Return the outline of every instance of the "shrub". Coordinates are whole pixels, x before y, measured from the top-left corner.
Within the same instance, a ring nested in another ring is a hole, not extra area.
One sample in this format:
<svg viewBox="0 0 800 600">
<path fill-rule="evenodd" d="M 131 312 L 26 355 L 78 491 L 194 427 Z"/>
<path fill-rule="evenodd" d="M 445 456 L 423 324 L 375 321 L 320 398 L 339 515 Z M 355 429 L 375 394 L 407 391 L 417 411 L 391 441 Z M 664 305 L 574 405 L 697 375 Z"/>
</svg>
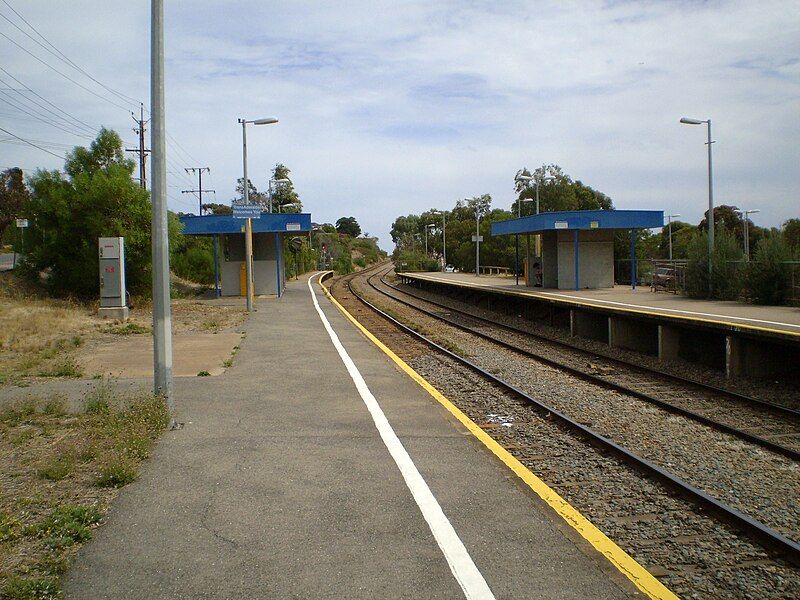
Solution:
<svg viewBox="0 0 800 600">
<path fill-rule="evenodd" d="M 203 284 L 213 284 L 214 278 L 213 241 L 207 237 L 201 237 L 178 235 L 175 240 L 174 247 L 171 253 L 171 269 L 175 274 L 184 279 Z"/>
<path fill-rule="evenodd" d="M 735 238 L 722 229 L 715 235 L 714 251 L 712 257 L 711 298 L 727 300 L 735 300 L 741 295 L 742 285 L 740 267 L 743 256 Z M 686 292 L 690 297 L 699 298 L 709 298 L 708 249 L 708 236 L 706 232 L 701 232 L 692 237 L 688 250 L 688 261 L 686 271 Z"/>
<path fill-rule="evenodd" d="M 749 263 L 745 272 L 745 285 L 748 297 L 758 304 L 765 304 L 776 305 L 785 303 L 789 295 L 791 282 L 789 265 L 785 262 L 791 257 L 788 245 L 782 235 L 774 234 L 761 239 L 757 244 L 753 262 Z"/>
</svg>

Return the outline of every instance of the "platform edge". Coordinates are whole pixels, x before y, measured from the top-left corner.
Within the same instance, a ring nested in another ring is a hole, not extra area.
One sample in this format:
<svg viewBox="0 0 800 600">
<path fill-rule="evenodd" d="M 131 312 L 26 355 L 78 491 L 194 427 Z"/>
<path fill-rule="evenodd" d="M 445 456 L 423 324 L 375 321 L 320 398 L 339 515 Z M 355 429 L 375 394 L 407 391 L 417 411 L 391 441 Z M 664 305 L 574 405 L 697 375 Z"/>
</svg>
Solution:
<svg viewBox="0 0 800 600">
<path fill-rule="evenodd" d="M 675 600 L 679 598 L 633 558 L 551 488 L 490 436 L 424 378 L 377 338 L 334 298 L 321 280 L 321 274 L 318 283 L 331 303 L 404 372 L 427 392 L 450 413 L 473 435 L 510 469 L 537 495 L 545 502 L 584 539 L 602 555 L 639 590 L 649 598 L 661 600 Z"/>
</svg>

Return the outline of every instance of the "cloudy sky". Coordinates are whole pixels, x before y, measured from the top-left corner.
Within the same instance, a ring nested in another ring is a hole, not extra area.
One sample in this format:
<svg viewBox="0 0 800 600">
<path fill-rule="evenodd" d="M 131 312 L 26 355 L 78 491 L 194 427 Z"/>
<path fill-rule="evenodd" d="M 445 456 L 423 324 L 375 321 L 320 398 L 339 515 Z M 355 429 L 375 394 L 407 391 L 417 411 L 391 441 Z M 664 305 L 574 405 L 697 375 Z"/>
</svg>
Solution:
<svg viewBox="0 0 800 600">
<path fill-rule="evenodd" d="M 259 189 L 265 188 L 270 167 L 279 161 L 288 165 L 304 206 L 318 223 L 352 215 L 389 250 L 389 228 L 395 216 L 432 208 L 451 208 L 457 199 L 490 192 L 495 206 L 510 207 L 516 169 L 555 162 L 573 177 L 610 195 L 617 207 L 663 209 L 697 223 L 707 202 L 705 128 L 678 124 L 681 115 L 713 121 L 716 202 L 760 209 L 755 223 L 774 226 L 800 214 L 800 10 L 797 1 L 547 2 L 490 1 L 363 2 L 167 1 L 165 24 L 170 208 L 196 212 L 196 201 L 180 191 L 191 185 L 182 168 L 209 165 L 217 201 L 229 202 L 241 169 L 241 130 L 236 117 L 279 116 L 280 124 L 249 129 L 250 177 Z M 88 132 L 102 125 L 118 130 L 132 144 L 131 99 L 149 101 L 149 1 L 0 0 L 0 127 L 60 156 L 73 145 L 89 143 Z M 0 166 L 60 168 L 63 160 L 0 132 Z"/>
</svg>

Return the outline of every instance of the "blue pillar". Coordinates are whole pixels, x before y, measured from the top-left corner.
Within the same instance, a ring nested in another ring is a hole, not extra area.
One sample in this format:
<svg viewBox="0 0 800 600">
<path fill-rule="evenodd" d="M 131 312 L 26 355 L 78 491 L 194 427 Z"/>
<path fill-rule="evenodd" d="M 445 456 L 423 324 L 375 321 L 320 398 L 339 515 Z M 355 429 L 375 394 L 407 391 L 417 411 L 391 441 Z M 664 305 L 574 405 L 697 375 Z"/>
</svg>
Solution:
<svg viewBox="0 0 800 600">
<path fill-rule="evenodd" d="M 218 237 L 219 237 L 216 233 L 213 237 L 213 258 L 214 266 L 215 288 L 215 297 L 218 298 L 221 296 L 219 277 L 218 244 Z"/>
<path fill-rule="evenodd" d="M 577 228 L 574 232 L 574 241 L 575 279 L 575 289 L 577 292 L 580 288 L 579 277 L 579 231 Z"/>
<path fill-rule="evenodd" d="M 279 299 L 282 295 L 282 275 L 283 261 L 281 243 L 281 239 L 280 234 L 276 233 L 275 236 L 276 258 L 276 268 L 277 288 L 277 292 Z"/>
<path fill-rule="evenodd" d="M 632 289 L 635 290 L 637 281 L 637 272 L 636 249 L 636 230 L 631 229 L 629 233 L 630 233 L 630 242 L 631 264 L 631 275 Z"/>
</svg>

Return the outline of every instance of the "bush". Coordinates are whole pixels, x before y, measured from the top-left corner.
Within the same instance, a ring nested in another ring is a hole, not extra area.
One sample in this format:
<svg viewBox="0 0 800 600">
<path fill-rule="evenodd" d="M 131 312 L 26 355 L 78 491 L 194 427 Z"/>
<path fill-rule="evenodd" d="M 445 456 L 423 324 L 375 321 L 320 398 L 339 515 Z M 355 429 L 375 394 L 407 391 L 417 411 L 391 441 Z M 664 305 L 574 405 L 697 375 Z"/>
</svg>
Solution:
<svg viewBox="0 0 800 600">
<path fill-rule="evenodd" d="M 778 305 L 785 303 L 789 295 L 791 282 L 789 265 L 785 262 L 791 259 L 789 247 L 782 235 L 774 234 L 761 239 L 757 245 L 753 261 L 748 264 L 745 274 L 745 284 L 748 297 L 758 304 Z"/>
<path fill-rule="evenodd" d="M 720 230 L 715 236 L 714 251 L 712 258 L 712 264 L 711 295 L 709 295 L 708 260 L 708 236 L 706 232 L 702 232 L 695 235 L 690 242 L 688 250 L 688 261 L 686 271 L 686 292 L 690 297 L 699 298 L 712 298 L 726 300 L 734 300 L 739 298 L 742 290 L 742 281 L 740 267 L 743 256 L 742 251 L 738 246 L 736 239 L 724 230 Z"/>
<path fill-rule="evenodd" d="M 102 129 L 89 148 L 77 147 L 69 153 L 64 168 L 66 177 L 58 171 L 37 171 L 29 180 L 33 195 L 25 207 L 25 214 L 31 219 L 31 226 L 26 234 L 27 255 L 21 269 L 31 280 L 38 283 L 41 272 L 46 273 L 46 286 L 53 295 L 96 298 L 99 292 L 98 271 L 98 237 L 125 237 L 125 248 L 127 289 L 134 295 L 150 295 L 151 286 L 151 205 L 148 193 L 131 179 L 135 163 L 125 157 L 120 136 L 112 131 Z M 171 240 L 179 232 L 180 224 L 174 215 L 170 215 L 169 228 Z"/>
<path fill-rule="evenodd" d="M 188 236 L 178 235 L 175 240 L 171 253 L 171 270 L 181 278 L 198 283 L 211 285 L 214 281 L 213 239 L 206 237 Z"/>
</svg>

